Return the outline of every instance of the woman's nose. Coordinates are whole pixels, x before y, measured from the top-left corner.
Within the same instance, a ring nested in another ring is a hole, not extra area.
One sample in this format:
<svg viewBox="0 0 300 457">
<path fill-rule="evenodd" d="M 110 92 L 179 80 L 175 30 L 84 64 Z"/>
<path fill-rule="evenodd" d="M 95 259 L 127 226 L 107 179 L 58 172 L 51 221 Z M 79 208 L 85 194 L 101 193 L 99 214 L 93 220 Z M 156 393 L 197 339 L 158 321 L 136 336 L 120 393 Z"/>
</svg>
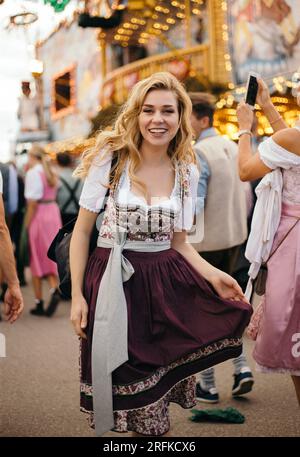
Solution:
<svg viewBox="0 0 300 457">
<path fill-rule="evenodd" d="M 153 121 L 156 122 L 162 122 L 163 120 L 162 116 L 160 111 L 156 111 L 154 112 Z"/>
</svg>

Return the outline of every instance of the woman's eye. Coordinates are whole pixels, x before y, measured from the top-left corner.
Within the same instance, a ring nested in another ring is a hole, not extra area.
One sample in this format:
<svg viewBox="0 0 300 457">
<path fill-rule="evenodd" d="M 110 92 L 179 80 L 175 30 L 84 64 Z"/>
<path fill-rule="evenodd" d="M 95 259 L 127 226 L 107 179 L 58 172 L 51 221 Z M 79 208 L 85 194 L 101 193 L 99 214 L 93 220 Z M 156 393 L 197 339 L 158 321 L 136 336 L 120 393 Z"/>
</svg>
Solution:
<svg viewBox="0 0 300 457">
<path fill-rule="evenodd" d="M 165 110 L 164 112 L 168 114 L 170 114 L 174 113 L 174 110 Z"/>
</svg>

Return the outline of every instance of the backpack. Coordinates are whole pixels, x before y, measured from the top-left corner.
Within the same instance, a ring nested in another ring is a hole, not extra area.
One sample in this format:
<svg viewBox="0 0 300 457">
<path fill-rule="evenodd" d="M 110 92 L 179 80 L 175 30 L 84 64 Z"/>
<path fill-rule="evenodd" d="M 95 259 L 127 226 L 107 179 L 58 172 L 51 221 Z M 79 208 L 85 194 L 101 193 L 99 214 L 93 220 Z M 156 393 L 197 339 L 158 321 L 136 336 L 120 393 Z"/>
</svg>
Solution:
<svg viewBox="0 0 300 457">
<path fill-rule="evenodd" d="M 47 253 L 48 258 L 49 258 L 57 264 L 59 283 L 59 290 L 63 297 L 69 299 L 71 298 L 71 278 L 69 254 L 71 238 L 77 218 L 76 216 L 59 230 L 52 242 Z M 90 240 L 89 251 L 89 257 L 97 245 L 97 241 L 99 233 L 99 228 L 97 222 L 93 229 Z M 111 183 L 114 177 L 114 167 L 117 162 L 117 156 L 114 156 L 112 160 L 109 182 Z M 106 208 L 106 204 L 104 203 L 99 214 L 103 214 Z M 105 197 L 104 202 L 106 201 L 110 193 L 110 188 L 108 188 Z"/>
<path fill-rule="evenodd" d="M 71 187 L 69 183 L 64 178 L 60 176 L 59 178 L 62 183 L 69 193 L 69 196 L 67 200 L 60 209 L 61 213 L 65 213 L 68 211 L 66 211 L 68 207 L 73 202 L 75 206 L 78 213 L 79 208 L 79 205 L 78 200 L 76 196 L 76 192 L 79 186 L 81 181 L 78 179 L 76 181 L 74 187 Z"/>
</svg>

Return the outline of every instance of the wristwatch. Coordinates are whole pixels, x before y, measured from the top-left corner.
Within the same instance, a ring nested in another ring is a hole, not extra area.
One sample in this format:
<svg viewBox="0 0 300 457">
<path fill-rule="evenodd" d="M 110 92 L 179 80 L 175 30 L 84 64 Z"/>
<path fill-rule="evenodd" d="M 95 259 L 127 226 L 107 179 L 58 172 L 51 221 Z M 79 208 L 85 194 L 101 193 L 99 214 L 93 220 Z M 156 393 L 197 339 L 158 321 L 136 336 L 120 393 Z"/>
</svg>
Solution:
<svg viewBox="0 0 300 457">
<path fill-rule="evenodd" d="M 252 138 L 252 132 L 248 129 L 244 129 L 237 132 L 237 138 L 241 138 L 239 137 L 245 134 L 247 134 L 251 136 Z"/>
</svg>

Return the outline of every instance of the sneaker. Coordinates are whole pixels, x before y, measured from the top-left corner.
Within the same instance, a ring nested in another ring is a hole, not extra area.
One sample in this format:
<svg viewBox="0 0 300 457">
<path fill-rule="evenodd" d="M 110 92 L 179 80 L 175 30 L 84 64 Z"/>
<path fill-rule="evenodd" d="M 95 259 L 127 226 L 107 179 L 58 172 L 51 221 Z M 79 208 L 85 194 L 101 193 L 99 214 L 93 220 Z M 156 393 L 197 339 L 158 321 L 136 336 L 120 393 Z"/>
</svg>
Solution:
<svg viewBox="0 0 300 457">
<path fill-rule="evenodd" d="M 44 307 L 43 309 L 44 301 L 42 300 L 37 300 L 36 303 L 36 307 L 30 310 L 30 312 L 32 315 L 39 316 L 45 316 Z"/>
<path fill-rule="evenodd" d="M 232 390 L 232 395 L 234 396 L 238 396 L 243 395 L 250 392 L 254 383 L 254 379 L 252 374 L 250 370 L 248 371 L 240 372 L 238 375 L 234 374 L 234 382 Z"/>
<path fill-rule="evenodd" d="M 51 297 L 47 308 L 45 312 L 45 316 L 50 317 L 54 314 L 61 299 L 60 293 L 59 293 L 58 289 L 54 289 L 56 290 L 51 294 Z"/>
<path fill-rule="evenodd" d="M 216 388 L 211 388 L 207 390 L 202 389 L 200 383 L 196 383 L 196 399 L 201 402 L 208 403 L 218 403 L 219 401 L 219 396 L 218 392 Z"/>
</svg>

